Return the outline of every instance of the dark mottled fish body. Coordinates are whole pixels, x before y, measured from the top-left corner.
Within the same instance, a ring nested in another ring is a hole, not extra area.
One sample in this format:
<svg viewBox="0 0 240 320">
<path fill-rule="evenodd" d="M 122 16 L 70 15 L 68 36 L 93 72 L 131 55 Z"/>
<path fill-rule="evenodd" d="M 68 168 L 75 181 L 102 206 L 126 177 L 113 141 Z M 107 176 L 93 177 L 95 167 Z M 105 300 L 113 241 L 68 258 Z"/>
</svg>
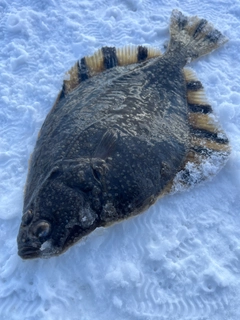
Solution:
<svg viewBox="0 0 240 320">
<path fill-rule="evenodd" d="M 173 11 L 171 25 L 171 40 L 167 51 L 162 57 L 157 50 L 140 46 L 121 49 L 104 47 L 93 56 L 83 58 L 71 69 L 55 104 L 44 122 L 31 160 L 25 193 L 23 218 L 18 237 L 19 253 L 22 258 L 47 257 L 62 253 L 74 243 L 97 227 L 107 225 L 142 212 L 164 194 L 170 192 L 176 175 L 182 184 L 191 185 L 190 173 L 186 163 L 192 163 L 196 166 L 204 159 L 210 157 L 214 152 L 224 163 L 229 151 L 228 140 L 218 125 L 213 123 L 209 115 L 212 111 L 211 107 L 204 98 L 202 85 L 190 71 L 182 69 L 189 58 L 194 59 L 213 50 L 227 40 L 203 19 L 185 17 L 179 11 Z M 186 45 L 190 38 L 193 44 Z"/>
</svg>

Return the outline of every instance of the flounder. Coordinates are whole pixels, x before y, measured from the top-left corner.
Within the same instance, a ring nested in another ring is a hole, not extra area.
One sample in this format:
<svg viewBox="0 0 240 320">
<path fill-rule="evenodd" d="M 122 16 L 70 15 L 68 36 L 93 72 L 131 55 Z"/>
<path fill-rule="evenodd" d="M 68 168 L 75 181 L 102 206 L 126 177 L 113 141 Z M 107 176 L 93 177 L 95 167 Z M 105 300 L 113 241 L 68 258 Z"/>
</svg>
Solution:
<svg viewBox="0 0 240 320">
<path fill-rule="evenodd" d="M 61 254 L 80 239 L 98 227 L 105 226 L 140 213 L 150 206 L 160 197 L 177 189 L 179 185 L 187 187 L 204 180 L 206 176 L 203 164 L 210 161 L 220 168 L 224 165 L 230 152 L 229 140 L 212 115 L 212 109 L 205 97 L 202 85 L 191 70 L 183 69 L 187 63 L 219 47 L 228 40 L 206 20 L 195 17 L 187 17 L 177 10 L 173 10 L 170 25 L 170 39 L 166 52 L 162 55 L 158 49 L 142 46 L 129 46 L 124 48 L 104 47 L 91 56 L 82 58 L 70 70 L 56 101 L 43 124 L 30 161 L 25 191 L 23 215 L 18 237 L 18 254 L 24 259 L 40 257 L 45 258 Z"/>
</svg>

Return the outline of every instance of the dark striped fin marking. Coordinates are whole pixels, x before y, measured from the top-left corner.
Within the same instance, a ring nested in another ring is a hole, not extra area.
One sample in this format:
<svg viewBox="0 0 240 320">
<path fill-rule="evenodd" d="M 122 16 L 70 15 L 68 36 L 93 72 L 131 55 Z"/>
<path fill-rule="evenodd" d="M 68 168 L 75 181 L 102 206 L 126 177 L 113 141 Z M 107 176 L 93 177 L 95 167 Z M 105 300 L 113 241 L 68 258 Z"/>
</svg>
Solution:
<svg viewBox="0 0 240 320">
<path fill-rule="evenodd" d="M 216 151 L 224 151 L 229 148 L 228 145 L 229 141 L 224 132 L 220 127 L 218 123 L 215 121 L 213 116 L 211 117 L 207 114 L 202 113 L 198 112 L 190 112 L 189 115 L 189 121 L 191 126 L 191 130 L 190 131 L 193 137 L 199 138 L 206 142 L 207 140 L 208 142 L 208 147 L 211 148 Z"/>
<path fill-rule="evenodd" d="M 148 56 L 148 48 L 143 46 L 138 46 L 137 60 L 138 62 L 145 61 Z"/>
<path fill-rule="evenodd" d="M 224 144 L 220 143 L 207 139 L 203 139 L 196 137 L 193 139 L 192 140 L 193 150 L 198 153 L 204 153 L 204 150 L 207 149 L 208 151 L 227 152 L 231 151 L 230 150 L 230 148 L 228 144 Z"/>
<path fill-rule="evenodd" d="M 79 83 L 88 79 L 89 77 L 89 69 L 87 65 L 86 58 L 87 57 L 83 57 L 80 61 L 76 63 L 78 67 L 78 75 Z M 71 76 L 70 79 L 71 81 Z"/>
<path fill-rule="evenodd" d="M 187 100 L 189 105 L 202 106 L 203 109 L 212 111 L 211 107 L 208 103 L 204 90 L 202 83 L 197 79 L 197 77 L 193 71 L 189 69 L 184 69 L 184 74 L 186 82 L 187 96 Z M 199 112 L 200 109 L 196 109 L 196 112 Z"/>
<path fill-rule="evenodd" d="M 204 89 L 202 84 L 197 78 L 197 77 L 193 71 L 189 69 L 184 69 L 184 73 L 186 82 L 187 95 L 188 109 L 190 113 L 196 113 L 207 114 L 212 113 L 212 108 L 209 104 L 205 95 Z"/>
<path fill-rule="evenodd" d="M 212 122 L 211 123 L 211 119 L 207 114 L 197 113 L 189 113 L 189 119 L 191 126 L 195 129 L 203 130 L 208 131 L 213 134 L 214 133 L 218 132 L 217 131 L 216 125 Z"/>
<path fill-rule="evenodd" d="M 108 69 L 112 68 L 116 66 L 122 66 L 136 63 L 160 56 L 162 55 L 159 49 L 150 47 L 142 46 L 136 46 L 130 45 L 122 48 L 109 47 L 105 46 L 95 52 L 92 56 L 88 56 L 84 57 L 77 62 L 66 74 L 67 79 L 64 81 L 62 90 L 59 99 L 60 99 L 68 94 L 72 91 L 78 86 L 80 82 L 84 81 L 89 78 Z"/>
<path fill-rule="evenodd" d="M 209 24 L 207 20 L 199 18 L 196 16 L 188 17 L 181 15 L 181 19 L 178 19 L 178 25 L 180 30 L 184 30 L 195 39 L 198 38 L 198 39 L 203 37 L 206 39 L 210 38 L 211 42 L 217 44 L 218 41 L 223 37 L 221 33 L 217 30 L 212 27 L 211 24 Z"/>
<path fill-rule="evenodd" d="M 151 47 L 143 46 L 136 46 L 130 45 L 121 48 L 117 48 L 117 54 L 119 65 L 120 66 L 122 66 L 136 63 L 144 61 L 153 58 L 157 57 L 162 55 L 159 49 Z"/>
<path fill-rule="evenodd" d="M 188 103 L 188 107 L 190 112 L 196 113 L 200 113 L 207 114 L 212 112 L 212 107 L 210 105 L 206 104 L 207 105 L 196 104 Z"/>
<path fill-rule="evenodd" d="M 201 89 L 203 89 L 202 83 L 199 81 L 193 80 L 189 80 L 187 83 L 187 90 L 190 91 L 197 91 Z"/>
<path fill-rule="evenodd" d="M 118 60 L 116 52 L 116 48 L 114 47 L 104 47 L 102 48 L 103 58 L 103 63 L 104 69 L 109 69 L 114 67 L 118 65 Z"/>
<path fill-rule="evenodd" d="M 195 136 L 201 139 L 208 139 L 212 144 L 218 144 L 222 145 L 222 150 L 219 146 L 219 151 L 223 150 L 225 149 L 224 145 L 228 145 L 228 140 L 225 134 L 221 129 L 218 123 L 214 119 L 212 115 L 211 117 L 212 108 L 209 104 L 205 95 L 204 89 L 201 83 L 193 71 L 189 69 L 184 69 L 184 74 L 186 82 L 187 96 L 188 107 L 189 115 L 189 120 L 191 127 L 191 132 L 193 137 Z M 208 145 L 210 146 L 210 142 Z"/>
<path fill-rule="evenodd" d="M 204 19 L 200 19 L 197 21 L 196 22 L 194 29 L 195 29 L 193 34 L 193 38 L 197 38 L 200 34 L 201 37 L 201 33 L 202 33 L 206 34 L 206 30 L 204 33 L 204 29 L 208 23 L 208 21 Z"/>
<path fill-rule="evenodd" d="M 205 159 L 211 158 L 213 154 L 219 156 L 219 163 L 224 164 L 230 152 L 230 148 L 228 139 L 225 133 L 220 127 L 219 123 L 216 122 L 212 113 L 212 108 L 206 98 L 203 86 L 193 71 L 189 69 L 184 69 L 184 74 L 186 82 L 187 95 L 188 111 L 191 138 L 190 149 L 186 157 L 181 173 L 181 177 L 183 178 L 182 183 L 187 186 L 192 184 L 192 179 L 187 164 L 190 163 L 196 167 L 201 176 L 205 179 L 205 174 L 202 170 L 201 163 Z M 204 25 L 204 21 L 200 21 L 199 26 L 200 30 Z M 198 31 L 195 30 L 197 36 Z"/>
</svg>

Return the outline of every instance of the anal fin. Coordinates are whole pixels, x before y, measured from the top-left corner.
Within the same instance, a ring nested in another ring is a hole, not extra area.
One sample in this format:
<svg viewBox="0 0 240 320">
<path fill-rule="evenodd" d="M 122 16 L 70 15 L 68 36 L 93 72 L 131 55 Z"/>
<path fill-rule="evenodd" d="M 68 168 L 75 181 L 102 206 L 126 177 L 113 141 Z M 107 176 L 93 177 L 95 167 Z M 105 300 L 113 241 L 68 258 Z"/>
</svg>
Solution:
<svg viewBox="0 0 240 320">
<path fill-rule="evenodd" d="M 175 178 L 171 191 L 177 191 L 181 189 L 190 187 L 216 174 L 223 166 L 226 162 L 229 156 L 231 148 L 230 147 L 228 138 L 214 115 L 211 107 L 205 95 L 203 87 L 201 83 L 197 78 L 194 72 L 188 69 L 184 69 L 184 73 L 186 82 L 188 110 L 190 129 L 190 147 L 183 166 Z"/>
</svg>

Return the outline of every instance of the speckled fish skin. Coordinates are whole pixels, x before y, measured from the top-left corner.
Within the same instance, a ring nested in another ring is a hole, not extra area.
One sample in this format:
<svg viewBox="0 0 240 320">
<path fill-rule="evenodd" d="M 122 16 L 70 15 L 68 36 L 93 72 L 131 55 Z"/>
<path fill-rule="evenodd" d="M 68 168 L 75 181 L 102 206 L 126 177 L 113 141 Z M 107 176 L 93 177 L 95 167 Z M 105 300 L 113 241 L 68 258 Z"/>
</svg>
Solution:
<svg viewBox="0 0 240 320">
<path fill-rule="evenodd" d="M 22 223 L 20 227 L 18 238 L 19 255 L 25 259 L 40 257 L 46 258 L 61 254 L 77 241 L 98 227 L 107 225 L 140 213 L 156 201 L 176 175 L 183 167 L 191 147 L 191 135 L 188 118 L 187 91 L 183 68 L 189 57 L 196 58 L 199 51 L 195 46 L 185 49 L 183 37 L 177 42 L 173 27 L 169 48 L 164 55 L 141 63 L 112 68 L 81 83 L 71 92 L 59 100 L 48 115 L 41 129 L 31 161 L 26 185 Z M 175 11 L 172 17 L 172 26 L 181 30 L 186 23 L 182 14 Z M 223 36 L 219 33 L 211 50 L 220 45 Z M 207 52 L 206 48 L 199 55 Z"/>
</svg>

